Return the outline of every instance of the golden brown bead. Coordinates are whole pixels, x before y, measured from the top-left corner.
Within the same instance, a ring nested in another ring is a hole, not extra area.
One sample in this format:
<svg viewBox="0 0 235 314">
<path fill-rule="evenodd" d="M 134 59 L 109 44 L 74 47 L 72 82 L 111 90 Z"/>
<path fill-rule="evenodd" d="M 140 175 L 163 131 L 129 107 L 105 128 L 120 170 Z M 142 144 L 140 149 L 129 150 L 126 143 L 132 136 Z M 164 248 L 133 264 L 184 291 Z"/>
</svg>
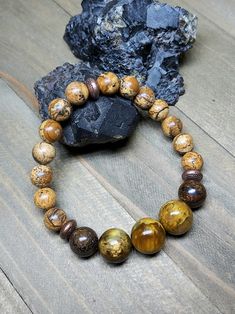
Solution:
<svg viewBox="0 0 235 314">
<path fill-rule="evenodd" d="M 49 209 L 55 206 L 56 202 L 56 194 L 54 190 L 50 188 L 43 188 L 38 190 L 37 190 L 34 195 L 34 202 L 35 206 L 36 206 L 43 209 Z"/>
<path fill-rule="evenodd" d="M 199 153 L 192 151 L 192 152 L 185 153 L 181 160 L 181 163 L 184 169 L 187 170 L 200 170 L 203 166 L 203 159 L 201 155 Z"/>
<path fill-rule="evenodd" d="M 162 206 L 159 213 L 159 219 L 161 223 L 167 232 L 173 235 L 181 235 L 185 233 L 191 229 L 193 221 L 193 214 L 191 209 L 185 202 L 178 200 L 171 200 L 173 201 L 169 201 Z"/>
<path fill-rule="evenodd" d="M 139 92 L 135 98 L 134 100 L 134 104 L 140 108 L 144 110 L 148 110 L 153 104 L 155 100 L 155 95 L 152 89 L 146 86 L 142 86 L 139 91 Z"/>
<path fill-rule="evenodd" d="M 54 159 L 56 155 L 56 151 L 54 147 L 54 146 L 49 143 L 45 142 L 42 142 L 38 143 L 34 146 L 32 151 L 32 155 L 35 161 L 43 165 L 45 165 L 49 163 Z"/>
<path fill-rule="evenodd" d="M 140 252 L 144 254 L 152 254 L 156 253 L 161 250 L 164 245 L 165 241 L 165 231 L 161 223 L 158 221 L 154 219 L 150 218 L 143 218 L 136 222 L 132 229 L 131 236 L 132 243 L 136 249 Z"/>
<path fill-rule="evenodd" d="M 88 78 L 85 83 L 86 83 L 87 87 L 89 91 L 89 94 L 92 99 L 97 100 L 99 98 L 100 92 L 98 84 L 96 80 L 92 78 Z"/>
<path fill-rule="evenodd" d="M 46 227 L 50 230 L 55 231 L 59 231 L 64 223 L 66 222 L 67 218 L 66 214 L 62 209 L 56 208 L 51 208 L 45 212 L 44 219 L 44 223 Z"/>
<path fill-rule="evenodd" d="M 151 118 L 152 119 L 156 121 L 163 121 L 168 115 L 169 111 L 169 107 L 167 103 L 163 100 L 159 99 L 156 99 L 154 102 L 154 103 L 150 109 L 149 110 L 149 115 Z"/>
<path fill-rule="evenodd" d="M 36 186 L 41 188 L 46 187 L 51 183 L 52 179 L 52 174 L 53 176 L 52 169 L 48 166 L 42 165 L 38 165 L 34 167 L 31 172 L 31 180 L 32 184 L 36 185 Z"/>
<path fill-rule="evenodd" d="M 174 138 L 173 142 L 173 146 L 174 150 L 180 154 L 183 154 L 189 152 L 193 149 L 194 145 L 193 143 L 193 139 L 191 135 L 186 133 L 181 133 Z"/>
<path fill-rule="evenodd" d="M 61 125 L 57 122 L 51 119 L 50 119 L 43 121 L 41 125 L 40 124 L 39 133 L 41 138 L 45 141 L 49 143 L 51 143 L 55 142 L 61 138 L 62 134 L 62 129 Z"/>
<path fill-rule="evenodd" d="M 50 116 L 53 120 L 59 121 L 63 121 L 67 120 L 70 116 L 72 112 L 72 107 L 70 103 L 66 100 L 61 98 L 56 98 L 50 102 L 48 109 L 48 112 Z"/>
<path fill-rule="evenodd" d="M 85 103 L 89 96 L 89 91 L 86 85 L 82 82 L 79 82 L 76 81 L 72 82 L 66 87 L 65 92 L 66 98 L 70 104 L 80 106 L 83 105 Z"/>
<path fill-rule="evenodd" d="M 137 95 L 139 91 L 140 88 L 138 80 L 133 76 L 124 76 L 120 81 L 120 93 L 124 98 L 131 99 Z"/>
<path fill-rule="evenodd" d="M 180 134 L 181 131 L 183 126 L 181 120 L 174 116 L 170 116 L 163 120 L 162 125 L 162 130 L 165 136 L 173 138 L 179 134 Z"/>
<path fill-rule="evenodd" d="M 112 72 L 104 72 L 106 73 L 102 73 L 97 79 L 97 81 L 100 91 L 105 95 L 112 95 L 118 92 L 120 86 L 120 82 L 118 77 Z"/>
</svg>

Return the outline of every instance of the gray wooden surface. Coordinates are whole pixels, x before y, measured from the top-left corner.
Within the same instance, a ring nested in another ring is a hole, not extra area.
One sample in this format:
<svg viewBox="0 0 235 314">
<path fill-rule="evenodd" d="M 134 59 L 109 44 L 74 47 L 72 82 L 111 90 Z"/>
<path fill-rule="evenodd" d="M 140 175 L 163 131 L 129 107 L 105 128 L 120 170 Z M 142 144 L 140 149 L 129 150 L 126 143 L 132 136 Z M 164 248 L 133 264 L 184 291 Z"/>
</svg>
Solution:
<svg viewBox="0 0 235 314">
<path fill-rule="evenodd" d="M 199 36 L 194 48 L 188 54 L 181 69 L 185 79 L 186 93 L 171 111 L 183 120 L 185 127 L 194 137 L 197 149 L 205 158 L 205 182 L 208 192 L 208 200 L 203 208 L 195 212 L 195 221 L 193 229 L 187 236 L 180 238 L 169 237 L 165 248 L 160 254 L 151 258 L 134 253 L 126 263 L 120 266 L 108 265 L 97 255 L 89 260 L 79 260 L 61 239 L 44 229 L 42 222 L 42 213 L 32 205 L 32 196 L 35 189 L 30 185 L 28 174 L 34 163 L 31 157 L 32 146 L 38 141 L 37 129 L 39 124 L 36 105 L 31 91 L 34 81 L 64 61 L 77 62 L 62 39 L 64 28 L 70 16 L 80 11 L 80 1 L 50 0 L 0 0 L 0 109 L 0 179 L 0 253 L 0 313 L 122 313 L 234 313 L 235 309 L 235 248 L 234 243 L 235 217 L 235 166 L 234 90 L 234 34 L 234 15 L 235 4 L 233 0 L 221 1 L 170 1 L 171 4 L 180 4 L 199 15 Z M 180 159 L 172 150 L 170 141 L 163 137 L 157 124 L 144 118 L 127 145 L 114 149 L 88 150 L 73 154 L 58 144 L 58 156 L 53 165 L 55 172 L 54 185 L 58 193 L 58 205 L 63 208 L 82 225 L 88 225 L 96 229 L 99 234 L 109 227 L 116 226 L 130 231 L 134 221 L 143 216 L 156 216 L 161 204 L 168 200 L 176 197 L 181 174 Z"/>
</svg>

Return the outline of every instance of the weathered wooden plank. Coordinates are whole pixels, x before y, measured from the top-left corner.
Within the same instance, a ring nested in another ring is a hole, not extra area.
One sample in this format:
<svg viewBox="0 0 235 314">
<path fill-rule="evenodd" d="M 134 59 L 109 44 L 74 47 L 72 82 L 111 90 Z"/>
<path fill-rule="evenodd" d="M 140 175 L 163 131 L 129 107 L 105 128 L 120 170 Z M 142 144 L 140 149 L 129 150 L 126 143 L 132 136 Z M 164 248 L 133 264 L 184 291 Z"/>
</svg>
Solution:
<svg viewBox="0 0 235 314">
<path fill-rule="evenodd" d="M 67 12 L 72 16 L 78 14 L 82 11 L 81 2 L 83 1 L 79 0 L 52 0 L 55 2 L 59 5 L 60 5 L 62 9 L 63 9 Z"/>
</svg>

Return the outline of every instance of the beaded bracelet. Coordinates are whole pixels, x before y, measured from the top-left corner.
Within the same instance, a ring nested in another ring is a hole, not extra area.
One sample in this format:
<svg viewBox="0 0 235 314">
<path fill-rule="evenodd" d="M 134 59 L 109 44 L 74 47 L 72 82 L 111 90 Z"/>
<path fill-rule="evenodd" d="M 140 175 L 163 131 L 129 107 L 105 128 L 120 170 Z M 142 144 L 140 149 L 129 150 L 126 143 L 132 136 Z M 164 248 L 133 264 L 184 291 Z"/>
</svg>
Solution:
<svg viewBox="0 0 235 314">
<path fill-rule="evenodd" d="M 200 154 L 193 150 L 193 140 L 190 134 L 182 133 L 182 121 L 174 116 L 168 116 L 169 110 L 168 104 L 160 99 L 156 99 L 153 90 L 146 86 L 140 86 L 138 80 L 133 76 L 126 76 L 120 79 L 113 72 L 107 72 L 100 75 L 96 80 L 92 78 L 87 79 L 85 83 L 81 82 L 72 82 L 67 86 L 65 91 L 66 99 L 56 98 L 49 103 L 48 111 L 51 119 L 43 121 L 39 129 L 39 134 L 43 141 L 35 145 L 32 152 L 33 157 L 39 164 L 31 170 L 31 182 L 39 188 L 34 195 L 34 202 L 37 207 L 45 210 L 44 223 L 48 229 L 60 233 L 60 237 L 69 241 L 71 249 L 80 257 L 88 257 L 99 251 L 106 261 L 113 263 L 120 263 L 126 260 L 133 247 L 142 254 L 153 254 L 158 252 L 164 247 L 166 232 L 176 236 L 181 235 L 190 230 L 193 220 L 192 209 L 200 207 L 206 198 L 206 190 L 201 181 L 203 177 L 200 171 L 203 165 L 203 160 Z M 52 180 L 52 169 L 47 165 L 55 158 L 56 152 L 53 143 L 59 140 L 62 135 L 62 128 L 59 122 L 69 119 L 72 111 L 72 106 L 82 106 L 89 97 L 94 100 L 98 99 L 100 92 L 105 95 L 112 95 L 119 92 L 120 95 L 133 101 L 134 105 L 149 112 L 149 116 L 154 120 L 160 122 L 164 135 L 173 139 L 173 147 L 175 151 L 182 155 L 181 163 L 184 169 L 182 176 L 183 182 L 180 186 L 178 192 L 179 199 L 169 201 L 162 206 L 159 213 L 159 220 L 151 218 L 143 218 L 136 222 L 131 231 L 131 238 L 123 229 L 112 228 L 105 231 L 99 239 L 95 231 L 88 227 L 78 227 L 75 220 L 68 220 L 66 214 L 63 210 L 56 207 L 56 193 L 49 186 Z"/>
</svg>

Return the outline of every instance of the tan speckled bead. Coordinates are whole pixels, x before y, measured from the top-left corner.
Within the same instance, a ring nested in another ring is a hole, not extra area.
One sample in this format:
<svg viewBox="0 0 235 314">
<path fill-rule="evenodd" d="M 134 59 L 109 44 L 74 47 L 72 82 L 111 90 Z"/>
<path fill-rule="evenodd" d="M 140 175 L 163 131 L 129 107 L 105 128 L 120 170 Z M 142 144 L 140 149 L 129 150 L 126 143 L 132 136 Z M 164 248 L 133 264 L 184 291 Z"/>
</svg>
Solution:
<svg viewBox="0 0 235 314">
<path fill-rule="evenodd" d="M 89 91 L 85 83 L 76 81 L 75 81 L 73 82 L 72 82 L 66 87 L 65 92 L 66 98 L 70 104 L 80 106 L 83 105 L 85 103 L 89 96 Z"/>
<path fill-rule="evenodd" d="M 119 89 L 120 85 L 120 82 L 118 76 L 112 72 L 104 72 L 97 78 L 97 82 L 100 90 L 102 94 L 107 95 L 112 95 L 117 93 Z"/>
<path fill-rule="evenodd" d="M 185 233 L 191 229 L 193 221 L 193 214 L 191 209 L 185 202 L 178 200 L 171 200 L 173 201 L 169 201 L 162 206 L 159 213 L 159 219 L 161 223 L 167 232 L 173 235 L 181 235 Z"/>
<path fill-rule="evenodd" d="M 159 99 L 156 99 L 154 102 L 154 103 L 150 109 L 149 110 L 149 115 L 151 118 L 152 119 L 159 122 L 159 121 L 163 121 L 168 115 L 169 111 L 169 107 L 167 103 L 163 100 Z"/>
<path fill-rule="evenodd" d="M 139 91 L 140 88 L 138 80 L 133 76 L 124 76 L 120 81 L 120 93 L 124 98 L 131 99 L 137 95 Z"/>
<path fill-rule="evenodd" d="M 174 150 L 180 154 L 183 154 L 189 152 L 193 149 L 194 145 L 193 143 L 193 139 L 191 135 L 186 133 L 181 133 L 174 138 L 173 142 L 173 146 Z"/>
<path fill-rule="evenodd" d="M 44 121 L 43 121 L 39 128 L 39 134 L 41 138 L 45 141 L 49 143 L 51 143 L 55 142 L 61 138 L 62 134 L 62 129 L 61 125 L 57 122 L 51 119 L 49 119 Z"/>
<path fill-rule="evenodd" d="M 70 116 L 72 111 L 72 107 L 70 103 L 66 100 L 61 98 L 56 98 L 50 102 L 48 109 L 48 112 L 50 116 L 53 120 L 59 121 L 63 121 L 67 120 Z"/>
<path fill-rule="evenodd" d="M 52 179 L 52 174 L 53 176 L 52 169 L 48 166 L 42 165 L 38 165 L 34 167 L 31 172 L 31 180 L 32 184 L 36 185 L 36 186 L 41 188 L 46 187 L 51 183 Z"/>
<path fill-rule="evenodd" d="M 46 227 L 50 230 L 55 231 L 59 231 L 63 225 L 67 220 L 67 218 L 66 214 L 62 209 L 56 208 L 52 208 L 47 211 L 46 212 L 44 216 L 44 223 Z"/>
<path fill-rule="evenodd" d="M 201 169 L 203 166 L 203 160 L 202 156 L 199 153 L 192 151 L 187 153 L 182 157 L 181 161 L 182 167 L 186 170 L 201 170 Z"/>
<path fill-rule="evenodd" d="M 155 95 L 152 89 L 146 86 L 142 86 L 139 91 L 139 92 L 135 98 L 134 100 L 134 104 L 138 107 L 144 110 L 148 110 L 153 104 L 155 100 Z"/>
<path fill-rule="evenodd" d="M 54 190 L 50 188 L 44 188 L 37 190 L 34 195 L 34 203 L 38 208 L 45 209 L 49 209 L 55 206 L 56 202 L 56 194 Z"/>
<path fill-rule="evenodd" d="M 33 148 L 32 153 L 34 160 L 40 164 L 45 165 L 49 163 L 54 159 L 56 155 L 56 151 L 54 146 L 52 144 L 45 142 L 39 142 L 41 143 L 37 143 Z"/>
<path fill-rule="evenodd" d="M 173 138 L 179 134 L 181 134 L 180 133 L 182 129 L 182 124 L 181 120 L 174 116 L 168 116 L 167 118 L 163 120 L 162 125 L 162 130 L 165 136 Z"/>
</svg>

